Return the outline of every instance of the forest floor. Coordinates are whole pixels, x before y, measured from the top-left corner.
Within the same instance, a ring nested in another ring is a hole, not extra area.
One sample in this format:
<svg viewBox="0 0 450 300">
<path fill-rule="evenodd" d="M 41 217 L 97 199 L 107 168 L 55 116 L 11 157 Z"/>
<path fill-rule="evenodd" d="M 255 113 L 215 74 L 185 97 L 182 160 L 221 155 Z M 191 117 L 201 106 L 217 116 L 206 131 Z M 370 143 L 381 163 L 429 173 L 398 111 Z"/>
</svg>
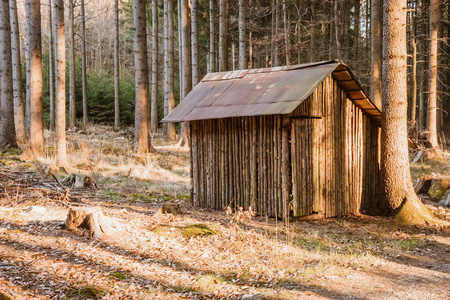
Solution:
<svg viewBox="0 0 450 300">
<path fill-rule="evenodd" d="M 36 162 L 22 162 L 14 151 L 2 154 L 0 161 L 0 299 L 26 299 L 450 299 L 450 227 L 399 225 L 389 218 L 358 215 L 345 218 L 285 224 L 274 219 L 244 218 L 237 223 L 235 216 L 219 211 L 192 208 L 189 204 L 189 160 L 187 150 L 155 138 L 155 153 L 141 156 L 132 155 L 130 135 L 125 132 L 114 132 L 108 127 L 96 126 L 86 131 L 69 134 L 69 162 L 73 172 L 88 174 L 97 181 L 98 188 L 71 188 L 67 199 L 59 189 L 57 182 L 44 171 L 51 165 L 51 160 Z M 68 212 L 67 201 L 101 207 L 109 222 L 104 238 L 98 241 L 89 238 L 86 232 L 65 230 L 63 225 Z M 412 166 L 414 176 L 433 173 L 450 174 L 450 157 L 438 162 L 422 162 Z M 162 203 L 177 202 L 182 208 L 183 214 L 156 214 Z M 450 209 L 438 206 L 434 201 L 423 199 L 427 206 L 441 217 L 450 221 Z M 32 206 L 44 207 L 46 212 L 26 212 Z M 59 180 L 66 175 L 58 170 L 53 172 Z M 48 156 L 52 157 L 55 148 L 48 146 Z"/>
</svg>

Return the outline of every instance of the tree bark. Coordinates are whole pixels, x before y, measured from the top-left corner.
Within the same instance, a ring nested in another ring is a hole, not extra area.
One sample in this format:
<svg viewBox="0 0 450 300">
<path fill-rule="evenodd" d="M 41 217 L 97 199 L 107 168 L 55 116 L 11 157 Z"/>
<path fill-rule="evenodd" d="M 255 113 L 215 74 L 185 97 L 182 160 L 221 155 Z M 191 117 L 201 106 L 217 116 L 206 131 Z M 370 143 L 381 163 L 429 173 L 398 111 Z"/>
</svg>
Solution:
<svg viewBox="0 0 450 300">
<path fill-rule="evenodd" d="M 239 69 L 247 69 L 248 67 L 248 62 L 247 45 L 248 41 L 247 36 L 247 19 L 246 21 L 247 13 L 247 0 L 239 0 Z"/>
<path fill-rule="evenodd" d="M 173 16 L 173 1 L 164 1 L 164 68 L 165 72 L 164 91 L 164 116 L 167 116 L 175 107 L 175 99 L 174 76 L 174 39 Z M 175 124 L 171 122 L 169 123 L 164 123 L 164 132 L 166 140 L 172 141 L 176 139 Z"/>
<path fill-rule="evenodd" d="M 376 106 L 381 109 L 382 107 L 382 95 L 381 60 L 382 38 L 381 40 L 382 12 L 382 7 L 381 0 L 371 0 L 371 47 L 372 51 L 371 56 L 372 73 L 371 76 L 371 99 Z"/>
<path fill-rule="evenodd" d="M 198 8 L 198 0 L 191 0 L 191 43 L 192 65 L 192 87 L 196 86 L 200 80 L 199 57 L 199 43 L 198 20 L 197 12 Z"/>
<path fill-rule="evenodd" d="M 417 197 L 414 191 L 410 175 L 407 136 L 407 75 L 406 60 L 407 56 L 406 45 L 406 0 L 383 0 L 384 7 L 383 24 L 383 52 L 382 77 L 383 113 L 382 128 L 381 174 L 383 186 L 383 196 L 384 201 L 381 206 L 387 214 L 395 215 L 398 221 L 410 223 L 422 223 L 432 220 L 431 214 Z"/>
<path fill-rule="evenodd" d="M 138 153 L 148 153 L 151 149 L 151 140 L 149 122 L 149 93 L 148 70 L 147 45 L 146 26 L 146 13 L 145 0 L 133 0 L 134 32 L 135 70 L 135 90 L 136 94 L 135 117 L 135 151 Z"/>
<path fill-rule="evenodd" d="M 114 114 L 114 126 L 116 130 L 120 127 L 120 102 L 119 97 L 120 87 L 119 54 L 119 0 L 115 0 L 114 5 L 114 100 L 115 98 L 114 105 L 115 109 Z"/>
<path fill-rule="evenodd" d="M 16 0 L 9 0 L 10 8 L 11 39 L 12 59 L 12 64 L 14 104 L 14 115 L 15 127 L 17 143 L 25 149 L 27 142 L 28 144 L 25 126 L 25 122 L 22 92 L 22 72 L 21 68 L 20 45 L 19 25 L 18 21 L 17 8 L 17 4 Z"/>
<path fill-rule="evenodd" d="M 284 31 L 285 55 L 285 59 L 286 65 L 290 65 L 290 35 L 289 31 L 290 29 L 288 16 L 287 12 L 287 8 L 286 1 L 283 1 L 283 6 L 282 4 L 283 12 L 283 17 Z"/>
<path fill-rule="evenodd" d="M 181 99 L 184 99 L 191 90 L 192 88 L 192 76 L 191 53 L 190 29 L 189 16 L 189 0 L 181 0 L 181 34 L 182 56 L 182 82 Z M 182 127 L 182 135 L 180 143 L 181 146 L 189 146 L 189 128 L 188 123 L 183 122 Z"/>
<path fill-rule="evenodd" d="M 220 0 L 219 33 L 219 72 L 227 71 L 228 67 L 228 0 Z"/>
<path fill-rule="evenodd" d="M 44 153 L 44 135 L 43 120 L 42 75 L 42 55 L 41 32 L 41 23 L 40 0 L 26 0 L 26 16 L 27 30 L 26 34 L 27 42 L 27 51 L 30 58 L 30 133 L 28 149 L 32 157 L 41 157 Z"/>
<path fill-rule="evenodd" d="M 429 65 L 429 94 L 427 120 L 427 128 L 426 137 L 432 148 L 438 147 L 437 134 L 437 56 L 438 52 L 437 48 L 438 40 L 438 0 L 430 0 L 430 42 Z"/>
<path fill-rule="evenodd" d="M 0 147 L 17 147 L 14 120 L 14 109 L 13 86 L 12 61 L 11 44 L 11 32 L 9 10 L 9 0 L 0 0 L 0 82 L 1 90 L 0 97 L 1 101 L 0 126 Z"/>
<path fill-rule="evenodd" d="M 151 129 L 154 133 L 157 130 L 159 122 L 158 121 L 158 100 L 159 78 L 158 68 L 159 60 L 159 37 L 158 14 L 158 0 L 152 0 L 152 66 L 151 101 Z"/>
<path fill-rule="evenodd" d="M 87 70 L 86 61 L 86 26 L 85 5 L 85 1 L 81 0 L 80 5 L 81 28 L 81 45 L 82 75 L 82 96 L 83 118 L 83 127 L 86 128 L 88 123 L 88 118 L 87 95 L 87 81 L 86 74 Z"/>
<path fill-rule="evenodd" d="M 66 103 L 65 88 L 66 84 L 65 79 L 66 64 L 65 51 L 65 37 L 64 14 L 64 0 L 54 0 L 54 13 L 55 39 L 55 58 L 56 62 L 55 66 L 56 80 L 56 131 L 57 145 L 56 164 L 59 166 L 63 166 L 67 165 L 66 142 Z"/>
<path fill-rule="evenodd" d="M 209 23 L 210 37 L 209 58 L 210 62 L 209 63 L 209 72 L 216 72 L 217 70 L 217 64 L 216 59 L 217 55 L 216 48 L 217 48 L 216 41 L 217 32 L 216 7 L 216 0 L 210 0 L 209 3 L 209 12 L 210 18 Z"/>
<path fill-rule="evenodd" d="M 316 27 L 316 2 L 313 0 L 311 2 L 311 7 L 310 36 L 310 47 L 309 60 L 310 62 L 314 62 L 316 58 Z"/>
<path fill-rule="evenodd" d="M 75 61 L 74 30 L 74 0 L 69 0 L 69 54 L 69 113 L 69 129 L 75 128 L 76 116 L 75 91 Z"/>
<path fill-rule="evenodd" d="M 52 18 L 53 20 L 52 7 L 52 0 L 48 0 L 48 37 L 49 41 L 48 52 L 48 66 L 49 88 L 49 102 L 50 107 L 49 112 L 49 130 L 54 132 L 55 128 L 55 99 L 54 90 L 55 92 L 54 83 L 54 48 L 53 27 L 53 23 Z"/>
</svg>

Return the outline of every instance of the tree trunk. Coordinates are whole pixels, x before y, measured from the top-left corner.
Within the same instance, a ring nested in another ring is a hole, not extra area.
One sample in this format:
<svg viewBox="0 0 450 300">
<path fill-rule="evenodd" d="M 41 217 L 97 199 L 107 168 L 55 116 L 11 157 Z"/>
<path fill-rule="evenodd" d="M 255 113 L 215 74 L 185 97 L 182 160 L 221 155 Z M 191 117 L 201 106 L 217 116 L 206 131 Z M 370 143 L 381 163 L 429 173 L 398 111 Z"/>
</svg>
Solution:
<svg viewBox="0 0 450 300">
<path fill-rule="evenodd" d="M 310 46 L 309 61 L 313 63 L 316 59 L 316 27 L 315 29 L 316 21 L 316 5 L 315 0 L 311 1 L 311 7 L 310 36 Z"/>
<path fill-rule="evenodd" d="M 198 8 L 198 0 L 191 0 L 191 34 L 192 68 L 192 87 L 196 86 L 200 80 L 199 67 L 199 43 L 198 20 L 197 12 Z"/>
<path fill-rule="evenodd" d="M 382 41 L 381 37 L 382 15 L 382 7 L 381 0 L 371 0 L 371 50 L 372 48 L 371 59 L 372 70 L 371 79 L 371 99 L 376 106 L 381 109 L 382 107 L 382 101 L 381 66 L 381 57 Z"/>
<path fill-rule="evenodd" d="M 438 38 L 438 0 L 430 0 L 430 42 L 429 65 L 429 99 L 428 103 L 427 124 L 427 139 L 430 144 L 432 148 L 438 147 L 437 134 L 437 56 L 438 52 L 437 48 Z"/>
<path fill-rule="evenodd" d="M 14 115 L 15 127 L 17 142 L 22 148 L 26 148 L 27 140 L 25 125 L 24 109 L 22 99 L 22 72 L 21 67 L 20 46 L 19 23 L 18 24 L 17 5 L 16 0 L 9 0 L 10 8 L 11 39 L 13 78 L 14 109 Z"/>
<path fill-rule="evenodd" d="M 164 84 L 164 116 L 167 116 L 175 107 L 175 99 L 174 76 L 174 39 L 173 16 L 173 1 L 164 1 L 164 70 L 165 70 L 164 74 L 165 79 Z M 165 132 L 164 132 L 166 140 L 174 141 L 176 138 L 175 124 L 171 122 L 169 123 L 164 123 Z"/>
<path fill-rule="evenodd" d="M 191 50 L 189 15 L 189 0 L 181 0 L 181 33 L 182 55 L 182 82 L 181 99 L 184 99 L 191 90 L 192 88 L 192 79 Z M 180 143 L 181 146 L 189 146 L 189 128 L 188 123 L 183 122 L 182 127 L 182 135 Z"/>
<path fill-rule="evenodd" d="M 407 56 L 406 45 L 406 0 L 384 0 L 383 31 L 383 63 L 382 76 L 383 114 L 381 143 L 382 147 L 381 156 L 381 174 L 383 186 L 383 196 L 384 201 L 381 206 L 387 214 L 395 214 L 398 221 L 410 223 L 421 223 L 432 220 L 431 214 L 417 197 L 414 191 L 410 175 L 407 139 L 407 77 L 406 60 Z"/>
<path fill-rule="evenodd" d="M 120 90 L 119 86 L 120 82 L 119 63 L 119 0 L 115 0 L 114 5 L 114 97 L 115 101 L 114 126 L 116 130 L 120 127 L 120 107 L 119 94 Z"/>
<path fill-rule="evenodd" d="M 278 66 L 278 42 L 277 38 L 278 30 L 277 16 L 278 6 L 277 0 L 272 0 L 272 8 L 271 19 L 272 23 L 271 36 L 271 59 L 272 63 L 271 66 L 274 67 Z"/>
<path fill-rule="evenodd" d="M 64 0 L 54 0 L 54 13 L 55 39 L 55 58 L 56 62 L 55 66 L 56 86 L 56 131 L 57 145 L 56 164 L 59 166 L 63 166 L 67 165 L 66 144 L 66 106 L 65 85 L 66 87 L 65 78 L 66 65 L 65 50 L 65 38 L 64 15 Z"/>
<path fill-rule="evenodd" d="M 159 41 L 158 10 L 158 0 L 152 0 L 152 75 L 151 92 L 152 90 L 151 99 L 151 129 L 154 133 L 157 130 L 159 122 L 158 121 L 158 100 L 159 78 L 158 70 L 159 58 L 159 54 L 158 56 L 159 48 Z"/>
<path fill-rule="evenodd" d="M 135 151 L 138 153 L 148 153 L 151 149 L 151 142 L 149 122 L 149 93 L 148 70 L 147 45 L 146 26 L 146 13 L 145 0 L 133 0 L 134 31 L 135 71 L 135 90 L 136 94 L 135 117 Z"/>
<path fill-rule="evenodd" d="M 50 107 L 49 112 L 49 130 L 54 132 L 55 128 L 55 112 L 54 79 L 54 40 L 53 36 L 52 5 L 52 0 L 48 0 L 48 36 L 49 42 L 48 51 L 48 66 L 49 88 L 49 102 Z"/>
<path fill-rule="evenodd" d="M 217 70 L 216 66 L 217 64 L 216 59 L 217 55 L 216 48 L 217 48 L 216 41 L 217 32 L 216 15 L 216 0 L 210 0 L 209 3 L 209 12 L 210 18 L 209 22 L 210 28 L 210 37 L 209 58 L 210 62 L 209 63 L 210 68 L 209 72 L 216 72 Z"/>
<path fill-rule="evenodd" d="M 85 1 L 81 0 L 80 4 L 81 30 L 81 46 L 82 80 L 82 96 L 83 118 L 83 127 L 86 128 L 88 123 L 88 118 L 87 95 L 87 86 L 86 71 L 87 73 L 86 66 L 86 28 L 85 5 Z"/>
<path fill-rule="evenodd" d="M 355 49 L 354 54 L 354 58 L 355 62 L 360 60 L 359 56 L 360 42 L 359 44 L 360 36 L 360 26 L 361 22 L 360 11 L 361 11 L 360 6 L 361 0 L 355 0 L 355 14 L 354 27 L 355 33 L 353 39 L 354 37 L 354 47 Z"/>
<path fill-rule="evenodd" d="M 337 58 L 341 58 L 341 46 L 339 36 L 339 22 L 341 21 L 339 17 L 340 11 L 339 12 L 338 0 L 335 0 L 334 13 L 334 18 L 335 32 L 336 50 L 336 56 Z"/>
<path fill-rule="evenodd" d="M 27 43 L 27 51 L 30 58 L 30 121 L 29 154 L 33 157 L 41 157 L 44 153 L 44 135 L 43 120 L 42 75 L 42 56 L 41 33 L 41 23 L 40 0 L 26 0 L 26 19 L 27 29 L 26 33 Z"/>
<path fill-rule="evenodd" d="M 247 44 L 248 43 L 247 38 L 247 19 L 246 21 L 247 13 L 247 1 L 245 0 L 239 0 L 239 69 L 247 69 L 248 65 Z"/>
<path fill-rule="evenodd" d="M 75 91 L 75 60 L 74 29 L 74 0 L 69 0 L 69 53 L 68 51 L 69 57 L 69 129 L 75 128 L 76 116 Z"/>
<path fill-rule="evenodd" d="M 9 0 L 0 0 L 0 78 L 1 93 L 0 100 L 1 98 L 0 130 L 0 147 L 4 148 L 7 147 L 17 147 L 14 120 L 14 109 L 13 86 L 12 61 L 11 44 L 11 32 L 9 10 Z"/>
<path fill-rule="evenodd" d="M 283 10 L 283 17 L 284 31 L 285 55 L 285 59 L 286 65 L 290 65 L 290 37 L 289 32 L 290 28 L 289 25 L 289 21 L 287 13 L 287 8 L 286 1 L 283 1 L 283 6 L 282 4 Z"/>
<path fill-rule="evenodd" d="M 228 70 L 228 0 L 220 0 L 219 33 L 219 71 L 222 72 Z"/>
</svg>

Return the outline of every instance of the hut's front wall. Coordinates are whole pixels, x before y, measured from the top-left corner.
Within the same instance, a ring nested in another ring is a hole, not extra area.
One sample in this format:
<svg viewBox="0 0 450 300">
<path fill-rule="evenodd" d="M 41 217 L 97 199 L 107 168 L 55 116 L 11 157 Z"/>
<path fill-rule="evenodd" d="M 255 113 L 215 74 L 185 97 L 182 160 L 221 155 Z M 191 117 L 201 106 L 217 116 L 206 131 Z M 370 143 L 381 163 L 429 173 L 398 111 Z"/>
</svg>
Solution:
<svg viewBox="0 0 450 300">
<path fill-rule="evenodd" d="M 191 122 L 192 196 L 192 202 L 194 206 L 216 209 L 223 209 L 229 205 L 234 208 L 241 207 L 247 209 L 254 202 L 256 206 L 255 210 L 259 215 L 282 216 L 283 206 L 282 202 L 281 171 L 281 117 L 277 115 L 265 116 L 234 118 L 195 121 Z"/>
<path fill-rule="evenodd" d="M 339 216 L 357 212 L 367 208 L 375 197 L 378 184 L 379 129 L 353 102 L 349 100 L 330 75 L 293 113 L 287 116 L 290 120 L 290 153 L 286 156 L 290 164 L 289 180 L 290 208 L 294 216 L 302 216 L 314 213 L 320 213 L 327 217 Z M 283 115 L 262 116 L 191 121 L 192 202 L 194 206 L 216 209 L 223 209 L 228 206 L 248 208 L 254 202 L 257 214 L 283 217 L 282 160 L 282 123 Z"/>
</svg>

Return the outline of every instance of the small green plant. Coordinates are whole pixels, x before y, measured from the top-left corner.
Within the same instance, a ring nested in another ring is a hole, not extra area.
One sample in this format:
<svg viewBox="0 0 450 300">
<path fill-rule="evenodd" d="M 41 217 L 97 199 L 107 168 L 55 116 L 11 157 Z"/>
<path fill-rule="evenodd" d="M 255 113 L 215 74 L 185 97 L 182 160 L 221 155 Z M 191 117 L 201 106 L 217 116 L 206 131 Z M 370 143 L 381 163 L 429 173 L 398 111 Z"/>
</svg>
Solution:
<svg viewBox="0 0 450 300">
<path fill-rule="evenodd" d="M 102 297 L 108 293 L 108 292 L 109 291 L 104 288 L 93 286 L 86 286 L 78 289 L 72 290 L 71 290 L 67 293 L 65 298 L 67 299 L 79 297 L 81 296 L 83 300 L 84 299 L 98 299 Z"/>
<path fill-rule="evenodd" d="M 127 278 L 128 274 L 124 272 L 114 272 L 110 274 L 109 273 L 108 277 L 113 278 L 120 279 L 122 280 Z"/>
<path fill-rule="evenodd" d="M 423 244 L 424 242 L 421 238 L 413 237 L 411 239 L 407 239 L 400 242 L 400 245 L 402 249 L 407 250 L 409 251 L 414 249 Z"/>
<path fill-rule="evenodd" d="M 192 224 L 194 225 L 189 225 L 181 228 L 182 235 L 188 238 L 192 237 L 201 236 L 208 236 L 222 233 L 218 230 L 214 230 L 208 227 L 207 225 L 203 224 Z"/>
</svg>

